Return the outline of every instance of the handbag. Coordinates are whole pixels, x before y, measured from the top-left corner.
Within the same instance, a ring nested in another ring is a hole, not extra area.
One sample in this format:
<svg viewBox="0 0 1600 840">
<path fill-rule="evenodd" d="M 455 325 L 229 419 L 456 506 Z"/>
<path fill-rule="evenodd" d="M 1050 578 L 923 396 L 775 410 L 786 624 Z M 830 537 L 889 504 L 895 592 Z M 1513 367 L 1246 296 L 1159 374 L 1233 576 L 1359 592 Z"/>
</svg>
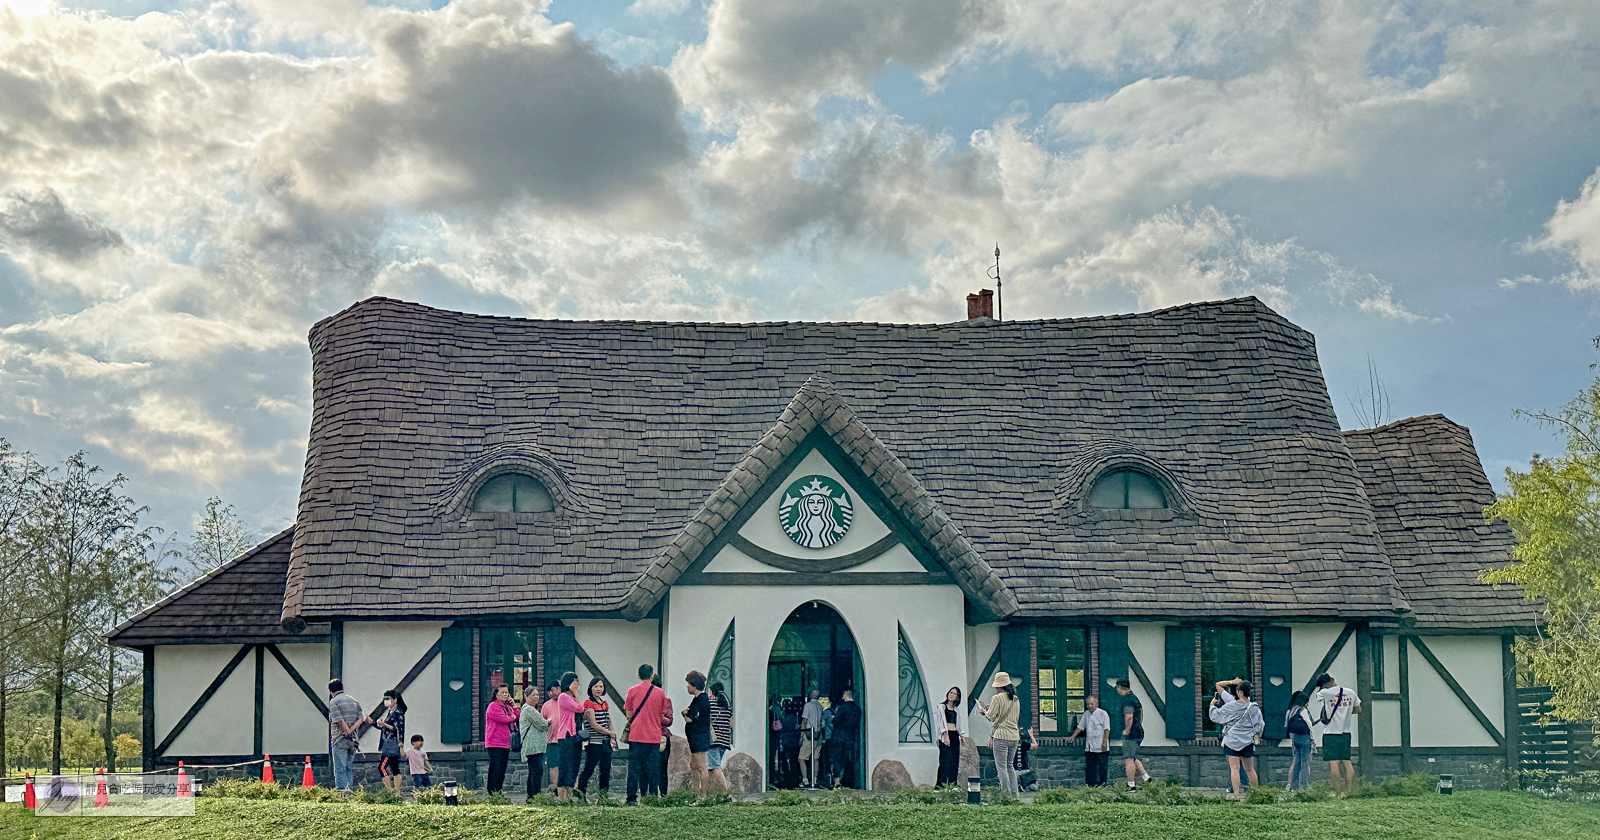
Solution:
<svg viewBox="0 0 1600 840">
<path fill-rule="evenodd" d="M 593 734 L 588 725 L 588 721 L 587 708 L 586 710 L 575 715 L 575 730 L 576 736 L 580 741 L 580 743 L 587 743 L 591 738 Z"/>
<path fill-rule="evenodd" d="M 507 724 L 509 731 L 509 750 L 513 753 L 520 754 L 522 747 L 522 739 L 520 733 L 520 725 L 514 722 Z"/>
</svg>

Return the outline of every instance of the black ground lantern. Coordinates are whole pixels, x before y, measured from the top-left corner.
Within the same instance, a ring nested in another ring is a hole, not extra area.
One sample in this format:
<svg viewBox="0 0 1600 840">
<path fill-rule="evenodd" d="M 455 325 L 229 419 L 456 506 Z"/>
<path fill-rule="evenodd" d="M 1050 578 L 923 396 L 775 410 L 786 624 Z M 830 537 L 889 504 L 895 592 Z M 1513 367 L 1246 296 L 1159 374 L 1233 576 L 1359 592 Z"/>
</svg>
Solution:
<svg viewBox="0 0 1600 840">
<path fill-rule="evenodd" d="M 981 781 L 980 777 L 969 777 L 967 781 L 967 804 L 972 805 L 977 805 L 981 804 Z"/>
<path fill-rule="evenodd" d="M 442 784 L 444 804 L 448 806 L 455 806 L 459 805 L 459 800 L 457 784 L 454 780 L 445 780 Z"/>
</svg>

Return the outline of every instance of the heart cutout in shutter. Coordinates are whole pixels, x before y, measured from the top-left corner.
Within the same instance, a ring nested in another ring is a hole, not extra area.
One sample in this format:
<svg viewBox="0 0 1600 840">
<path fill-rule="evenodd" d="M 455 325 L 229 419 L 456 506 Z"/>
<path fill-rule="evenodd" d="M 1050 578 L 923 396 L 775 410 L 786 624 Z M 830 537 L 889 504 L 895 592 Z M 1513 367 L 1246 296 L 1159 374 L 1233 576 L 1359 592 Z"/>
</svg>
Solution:
<svg viewBox="0 0 1600 840">
<path fill-rule="evenodd" d="M 464 681 L 457 679 L 455 680 L 450 680 L 448 683 L 449 688 L 453 691 L 460 691 L 465 685 Z"/>
<path fill-rule="evenodd" d="M 1172 678 L 1172 683 L 1175 687 L 1180 688 L 1184 687 L 1187 683 L 1186 678 L 1179 676 Z"/>
<path fill-rule="evenodd" d="M 1274 686 L 1282 686 L 1285 682 L 1285 678 L 1281 676 L 1271 676 L 1269 679 L 1269 683 Z"/>
</svg>

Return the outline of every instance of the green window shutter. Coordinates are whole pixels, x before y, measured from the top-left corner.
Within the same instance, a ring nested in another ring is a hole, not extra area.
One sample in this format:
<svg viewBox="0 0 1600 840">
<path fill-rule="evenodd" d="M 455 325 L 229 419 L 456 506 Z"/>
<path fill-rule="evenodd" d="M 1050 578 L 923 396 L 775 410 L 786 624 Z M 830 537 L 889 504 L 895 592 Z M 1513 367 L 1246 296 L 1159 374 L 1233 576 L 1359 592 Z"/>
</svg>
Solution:
<svg viewBox="0 0 1600 840">
<path fill-rule="evenodd" d="M 1033 668 L 1032 627 L 1028 625 L 1008 625 L 1000 628 L 1000 639 L 999 644 L 1000 660 L 999 669 L 1005 671 L 1010 675 L 1020 702 L 1019 728 L 1025 730 L 1032 725 L 1032 687 L 1029 680 Z M 989 681 L 992 685 L 992 674 Z"/>
<path fill-rule="evenodd" d="M 558 682 L 564 673 L 576 671 L 576 647 L 573 627 L 564 625 L 542 627 L 544 646 L 544 668 L 547 682 Z M 582 695 L 584 687 L 580 685 L 578 691 Z"/>
<path fill-rule="evenodd" d="M 1283 627 L 1264 627 L 1261 631 L 1261 659 L 1263 686 L 1259 688 L 1263 714 L 1265 718 L 1264 739 L 1275 741 L 1286 737 L 1285 717 L 1293 690 L 1291 629 Z"/>
<path fill-rule="evenodd" d="M 1098 647 L 1099 663 L 1097 673 L 1098 694 L 1101 705 L 1113 719 L 1114 731 L 1120 733 L 1120 721 L 1117 717 L 1121 708 L 1121 699 L 1116 690 L 1116 682 L 1121 679 L 1129 679 L 1130 669 L 1129 664 L 1128 629 L 1123 626 L 1101 627 L 1098 632 L 1099 643 Z"/>
<path fill-rule="evenodd" d="M 472 704 L 472 637 L 470 628 L 448 627 L 441 631 L 440 649 L 441 665 L 441 686 L 440 741 L 447 744 L 462 744 L 471 741 L 473 711 Z"/>
<path fill-rule="evenodd" d="M 1166 736 L 1176 740 L 1195 739 L 1195 711 L 1199 688 L 1194 671 L 1195 628 L 1183 626 L 1170 626 L 1166 628 L 1165 651 Z"/>
</svg>

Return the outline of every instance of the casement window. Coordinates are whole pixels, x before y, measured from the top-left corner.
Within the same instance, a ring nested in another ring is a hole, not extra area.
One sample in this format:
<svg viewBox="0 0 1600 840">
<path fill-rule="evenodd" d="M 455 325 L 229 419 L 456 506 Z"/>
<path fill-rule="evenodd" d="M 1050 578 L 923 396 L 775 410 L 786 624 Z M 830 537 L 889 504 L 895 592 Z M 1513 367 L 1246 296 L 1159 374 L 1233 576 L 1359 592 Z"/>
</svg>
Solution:
<svg viewBox="0 0 1600 840">
<path fill-rule="evenodd" d="M 513 697 L 519 699 L 529 692 L 542 694 L 544 684 L 555 681 L 564 673 L 576 670 L 576 646 L 573 628 L 559 625 L 523 627 L 474 627 L 457 625 L 441 630 L 441 743 L 460 744 L 482 742 L 482 713 L 500 685 L 511 685 Z"/>
<path fill-rule="evenodd" d="M 1090 661 L 1086 630 L 1082 628 L 1039 627 L 1036 634 L 1038 679 L 1037 684 L 1038 724 L 1041 737 L 1067 737 L 1073 732 L 1085 710 L 1089 684 Z"/>
<path fill-rule="evenodd" d="M 481 513 L 533 513 L 554 511 L 554 501 L 546 487 L 538 480 L 528 475 L 517 473 L 507 473 L 491 478 L 480 487 L 473 498 L 472 510 Z"/>
<path fill-rule="evenodd" d="M 1199 685 L 1203 700 L 1208 704 L 1216 682 L 1240 678 L 1254 682 L 1251 630 L 1244 626 L 1203 626 L 1198 628 L 1199 648 Z M 1203 731 L 1206 736 L 1218 736 L 1221 728 L 1205 714 L 1202 718 Z"/>
<path fill-rule="evenodd" d="M 1217 737 L 1220 733 L 1207 712 L 1216 682 L 1241 677 L 1252 682 L 1266 722 L 1266 739 L 1282 739 L 1283 719 L 1292 690 L 1292 651 L 1289 628 L 1240 625 L 1167 626 L 1165 633 L 1165 719 L 1167 736 L 1177 740 Z"/>
<path fill-rule="evenodd" d="M 1087 506 L 1092 509 L 1115 510 L 1164 509 L 1169 507 L 1167 496 L 1159 481 L 1144 471 L 1128 468 L 1118 468 L 1102 474 L 1093 484 L 1087 498 Z"/>
</svg>

